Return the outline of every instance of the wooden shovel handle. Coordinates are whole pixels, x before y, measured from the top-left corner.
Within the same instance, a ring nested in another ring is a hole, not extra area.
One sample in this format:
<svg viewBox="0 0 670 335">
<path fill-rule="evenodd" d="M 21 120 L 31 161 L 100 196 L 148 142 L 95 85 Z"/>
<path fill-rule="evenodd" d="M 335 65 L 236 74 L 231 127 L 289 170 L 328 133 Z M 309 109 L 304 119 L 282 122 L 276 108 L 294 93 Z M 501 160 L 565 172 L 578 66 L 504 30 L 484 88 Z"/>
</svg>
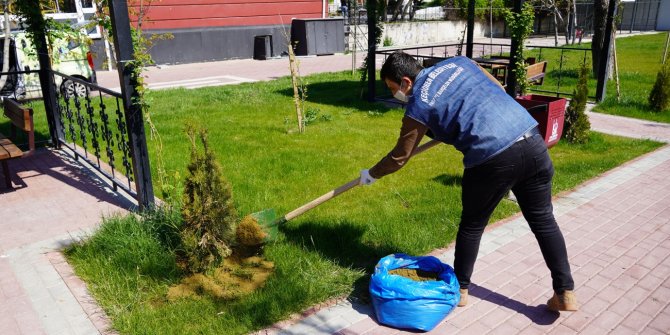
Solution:
<svg viewBox="0 0 670 335">
<path fill-rule="evenodd" d="M 359 185 L 360 178 L 355 178 L 349 182 L 339 187 L 328 192 L 306 204 L 292 211 L 285 215 L 282 221 L 287 221 L 292 219 L 335 197 Z M 417 147 L 412 154 L 412 156 L 416 155 L 442 142 L 436 140 L 432 140 Z"/>
</svg>

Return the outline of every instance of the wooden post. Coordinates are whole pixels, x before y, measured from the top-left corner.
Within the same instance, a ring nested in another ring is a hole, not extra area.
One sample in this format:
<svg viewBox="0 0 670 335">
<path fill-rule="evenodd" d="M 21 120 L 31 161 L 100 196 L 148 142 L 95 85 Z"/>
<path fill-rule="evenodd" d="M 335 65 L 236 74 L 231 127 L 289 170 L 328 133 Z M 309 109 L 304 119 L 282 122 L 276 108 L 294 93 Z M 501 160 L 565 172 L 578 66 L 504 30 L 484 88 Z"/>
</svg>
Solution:
<svg viewBox="0 0 670 335">
<path fill-rule="evenodd" d="M 134 54 L 127 3 L 125 0 L 109 0 L 109 6 L 110 16 L 113 29 L 113 37 L 117 59 L 117 68 L 119 76 L 129 140 L 135 184 L 140 208 L 146 209 L 154 205 L 154 196 L 151 177 L 149 159 L 141 105 L 138 100 L 139 96 L 136 89 L 137 83 L 134 73 Z"/>
</svg>

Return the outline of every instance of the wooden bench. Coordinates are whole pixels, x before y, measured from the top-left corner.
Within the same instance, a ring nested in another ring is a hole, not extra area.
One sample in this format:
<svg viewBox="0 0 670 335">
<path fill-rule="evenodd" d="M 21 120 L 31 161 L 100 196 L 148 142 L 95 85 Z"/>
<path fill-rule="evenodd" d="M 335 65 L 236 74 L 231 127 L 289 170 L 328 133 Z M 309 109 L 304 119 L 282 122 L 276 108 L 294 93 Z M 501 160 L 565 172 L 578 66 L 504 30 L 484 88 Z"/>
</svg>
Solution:
<svg viewBox="0 0 670 335">
<path fill-rule="evenodd" d="M 547 64 L 546 60 L 541 62 L 532 64 L 527 66 L 525 71 L 527 72 L 526 77 L 529 83 L 537 85 L 542 85 L 545 74 Z"/>
<path fill-rule="evenodd" d="M 19 128 L 28 134 L 28 141 L 29 151 L 24 152 L 9 139 L 0 133 L 0 160 L 2 164 L 6 186 L 11 189 L 12 186 L 8 163 L 8 160 L 28 156 L 35 152 L 35 148 L 33 114 L 33 109 L 21 105 L 13 99 L 3 98 L 4 115 L 10 119 L 11 123 L 11 138 L 16 139 L 16 129 Z"/>
</svg>

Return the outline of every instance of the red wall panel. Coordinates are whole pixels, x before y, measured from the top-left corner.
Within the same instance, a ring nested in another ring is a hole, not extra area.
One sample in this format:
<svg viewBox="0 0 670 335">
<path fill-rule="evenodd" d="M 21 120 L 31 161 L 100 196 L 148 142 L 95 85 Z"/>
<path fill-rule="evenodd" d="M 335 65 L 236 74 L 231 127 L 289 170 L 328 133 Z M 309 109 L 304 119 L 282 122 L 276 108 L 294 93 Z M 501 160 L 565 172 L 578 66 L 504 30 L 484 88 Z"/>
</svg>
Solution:
<svg viewBox="0 0 670 335">
<path fill-rule="evenodd" d="M 201 27 L 244 26 L 290 24 L 292 18 L 322 18 L 323 0 L 299 0 L 295 1 L 267 0 L 163 0 L 152 3 L 142 24 L 144 29 L 161 29 Z M 130 13 L 137 12 L 139 7 L 131 5 Z"/>
<path fill-rule="evenodd" d="M 155 29 L 180 29 L 187 28 L 210 27 L 241 26 L 268 25 L 278 25 L 282 24 L 286 25 L 290 24 L 293 18 L 301 18 L 305 19 L 312 18 L 316 16 L 309 14 L 311 15 L 300 15 L 282 16 L 283 22 L 279 18 L 278 16 L 274 16 L 235 18 L 208 18 L 188 20 L 156 21 L 143 23 L 143 28 L 148 30 Z"/>
</svg>

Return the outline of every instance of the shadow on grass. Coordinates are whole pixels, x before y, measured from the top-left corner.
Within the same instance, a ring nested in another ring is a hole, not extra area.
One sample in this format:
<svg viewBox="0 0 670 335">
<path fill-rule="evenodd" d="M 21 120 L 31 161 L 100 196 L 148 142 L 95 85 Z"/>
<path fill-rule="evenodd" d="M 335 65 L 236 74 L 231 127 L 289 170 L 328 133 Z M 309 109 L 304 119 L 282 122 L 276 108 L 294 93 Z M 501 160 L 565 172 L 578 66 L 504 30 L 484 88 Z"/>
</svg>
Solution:
<svg viewBox="0 0 670 335">
<path fill-rule="evenodd" d="M 569 78 L 578 79 L 579 77 L 579 69 L 560 69 L 558 70 L 552 70 L 547 73 L 548 76 L 557 78 L 561 77 L 562 78 Z"/>
<path fill-rule="evenodd" d="M 516 300 L 490 290 L 484 287 L 472 284 L 468 293 L 473 296 L 516 312 L 525 316 L 534 323 L 540 325 L 549 325 L 554 323 L 561 314 L 554 312 L 547 310 L 546 304 L 542 304 L 535 306 L 530 306 Z"/>
<path fill-rule="evenodd" d="M 303 222 L 299 226 L 282 228 L 288 242 L 302 247 L 307 250 L 317 252 L 340 266 L 365 270 L 365 275 L 355 282 L 352 297 L 363 303 L 369 303 L 369 295 L 368 291 L 369 279 L 377 262 L 383 257 L 399 251 L 399 249 L 389 245 L 372 246 L 361 241 L 366 229 L 348 222 L 334 223 Z"/>
<path fill-rule="evenodd" d="M 462 179 L 462 175 L 455 175 L 441 174 L 431 179 L 434 181 L 442 184 L 445 186 L 461 186 Z"/>
<path fill-rule="evenodd" d="M 630 98 L 619 101 L 616 100 L 616 97 L 612 96 L 605 99 L 598 107 L 605 108 L 611 107 L 622 108 L 630 108 L 635 109 L 641 111 L 647 111 L 651 114 L 653 113 L 647 101 L 639 99 L 634 99 Z"/>
<path fill-rule="evenodd" d="M 366 100 L 365 96 L 361 96 L 361 85 L 359 81 L 337 80 L 339 81 L 333 81 L 310 83 L 307 86 L 307 101 L 313 103 L 323 104 L 341 107 L 358 109 L 364 112 L 371 112 L 384 113 L 390 110 L 390 108 L 381 103 L 371 103 Z M 379 81 L 376 86 L 377 88 L 377 95 L 384 95 L 388 90 Z M 289 88 L 276 91 L 283 95 L 293 97 L 293 88 Z M 390 93 L 386 94 L 390 97 Z"/>
</svg>

